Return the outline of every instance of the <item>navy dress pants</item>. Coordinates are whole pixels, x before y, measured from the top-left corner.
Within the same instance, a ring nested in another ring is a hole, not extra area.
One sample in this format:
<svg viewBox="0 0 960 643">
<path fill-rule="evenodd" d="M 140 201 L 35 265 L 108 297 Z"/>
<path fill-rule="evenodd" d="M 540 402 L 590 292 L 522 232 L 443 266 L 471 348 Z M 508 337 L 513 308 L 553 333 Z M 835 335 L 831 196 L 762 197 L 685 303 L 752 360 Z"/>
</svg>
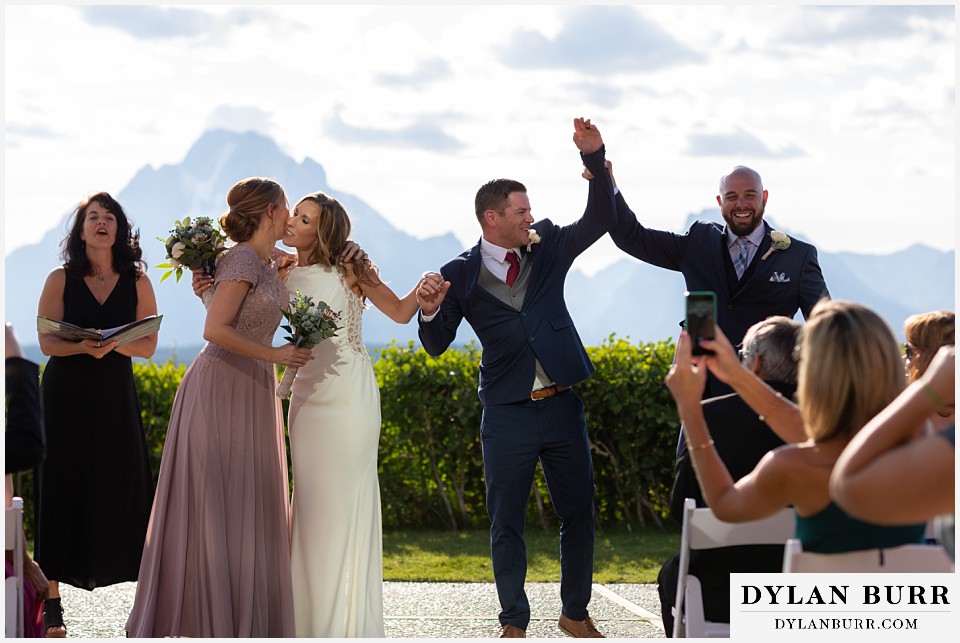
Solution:
<svg viewBox="0 0 960 643">
<path fill-rule="evenodd" d="M 594 481 L 592 461 L 581 400 L 571 389 L 552 397 L 537 401 L 528 400 L 512 404 L 485 406 L 482 417 L 481 432 L 486 489 L 486 505 L 491 524 L 491 553 L 495 582 L 502 610 L 499 616 L 501 625 L 512 625 L 525 630 L 530 618 L 530 607 L 524 588 L 527 565 L 523 535 L 527 510 L 537 461 L 541 462 L 552 503 L 561 521 L 560 537 L 561 597 L 563 614 L 574 620 L 584 620 L 588 615 L 587 606 L 591 597 L 594 547 Z"/>
</svg>

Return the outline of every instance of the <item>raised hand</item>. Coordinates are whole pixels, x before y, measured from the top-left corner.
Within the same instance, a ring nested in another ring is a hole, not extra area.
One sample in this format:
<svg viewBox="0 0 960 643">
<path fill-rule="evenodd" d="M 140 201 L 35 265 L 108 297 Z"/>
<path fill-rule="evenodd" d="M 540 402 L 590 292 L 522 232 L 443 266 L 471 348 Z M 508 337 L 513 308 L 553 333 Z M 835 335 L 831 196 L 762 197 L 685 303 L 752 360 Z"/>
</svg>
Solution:
<svg viewBox="0 0 960 643">
<path fill-rule="evenodd" d="M 693 362 L 690 336 L 684 331 L 680 335 L 677 346 L 675 361 L 665 379 L 665 383 L 670 390 L 679 408 L 692 405 L 699 405 L 704 391 L 707 370 L 706 365 L 702 363 L 698 365 Z"/>
<path fill-rule="evenodd" d="M 589 154 L 598 151 L 603 145 L 602 137 L 596 126 L 591 123 L 589 119 L 575 118 L 573 122 L 574 128 L 573 141 L 580 151 L 585 154 Z"/>
<path fill-rule="evenodd" d="M 604 165 L 610 175 L 613 186 L 616 187 L 616 181 L 612 171 L 612 162 L 606 159 Z M 594 177 L 590 171 L 584 166 L 581 176 L 588 180 L 592 180 Z"/>
<path fill-rule="evenodd" d="M 735 350 L 718 326 L 715 329 L 715 338 L 711 340 L 705 339 L 700 340 L 701 347 L 713 351 L 714 355 L 706 355 L 699 359 L 704 360 L 712 373 L 721 381 L 728 384 L 739 369 L 743 368 Z"/>
<path fill-rule="evenodd" d="M 423 275 L 417 289 L 416 295 L 417 301 L 424 315 L 432 315 L 437 312 L 450 286 L 450 282 L 443 279 L 441 274 L 433 272 L 428 272 Z"/>
</svg>

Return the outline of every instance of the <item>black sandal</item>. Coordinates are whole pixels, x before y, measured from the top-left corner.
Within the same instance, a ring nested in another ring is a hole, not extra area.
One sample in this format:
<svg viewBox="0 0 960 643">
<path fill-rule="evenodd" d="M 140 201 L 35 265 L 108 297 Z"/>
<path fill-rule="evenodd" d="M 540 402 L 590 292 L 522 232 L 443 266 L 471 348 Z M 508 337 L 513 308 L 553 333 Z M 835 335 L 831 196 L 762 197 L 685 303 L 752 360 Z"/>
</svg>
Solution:
<svg viewBox="0 0 960 643">
<path fill-rule="evenodd" d="M 63 619 L 63 609 L 61 603 L 61 597 L 45 599 L 43 603 L 43 624 L 46 638 L 66 638 L 66 628 Z M 56 630 L 53 632 L 49 631 L 52 629 Z"/>
</svg>

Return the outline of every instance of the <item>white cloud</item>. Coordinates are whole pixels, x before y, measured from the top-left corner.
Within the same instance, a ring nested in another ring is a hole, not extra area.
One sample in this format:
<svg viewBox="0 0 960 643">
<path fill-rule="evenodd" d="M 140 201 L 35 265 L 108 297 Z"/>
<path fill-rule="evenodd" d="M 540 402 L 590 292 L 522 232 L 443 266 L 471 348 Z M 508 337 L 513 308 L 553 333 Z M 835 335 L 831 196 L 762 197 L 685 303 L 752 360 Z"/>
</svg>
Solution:
<svg viewBox="0 0 960 643">
<path fill-rule="evenodd" d="M 724 157 L 762 159 L 790 158 L 804 155 L 802 148 L 795 144 L 789 144 L 783 147 L 775 149 L 762 142 L 758 137 L 738 127 L 735 132 L 723 133 L 692 133 L 685 153 L 695 156 L 720 156 Z"/>
<path fill-rule="evenodd" d="M 690 213 L 715 205 L 716 180 L 731 164 L 755 161 L 772 193 L 779 222 L 830 249 L 889 251 L 920 241 L 951 248 L 955 211 L 955 30 L 953 8 L 675 5 L 580 6 L 310 5 L 250 9 L 228 5 L 73 7 L 50 5 L 5 6 L 5 211 L 35 215 L 5 219 L 6 251 L 35 240 L 83 195 L 98 188 L 117 193 L 142 166 L 177 162 L 208 127 L 265 132 L 298 161 L 309 155 L 324 166 L 331 186 L 367 201 L 395 225 L 419 237 L 453 231 L 465 244 L 474 242 L 479 232 L 471 211 L 476 187 L 492 177 L 511 176 L 529 185 L 535 215 L 566 223 L 580 215 L 585 192 L 576 151 L 569 139 L 571 118 L 589 116 L 601 127 L 621 186 L 646 225 L 676 230 Z M 595 267 L 621 256 L 608 248 L 590 253 Z M 878 221 L 899 221 L 908 210 L 913 222 L 892 232 Z M 841 214 L 845 224 L 864 233 L 843 236 L 836 222 Z"/>
<path fill-rule="evenodd" d="M 242 133 L 249 131 L 257 132 L 268 136 L 271 135 L 271 115 L 258 107 L 248 106 L 218 105 L 209 116 L 206 125 L 207 129 L 225 129 Z"/>
<path fill-rule="evenodd" d="M 415 69 L 407 73 L 398 73 L 382 72 L 376 76 L 378 82 L 403 90 L 420 90 L 440 81 L 450 79 L 453 74 L 450 67 L 450 63 L 442 58 L 435 56 L 418 61 Z"/>
<path fill-rule="evenodd" d="M 703 60 L 703 56 L 685 46 L 632 8 L 627 6 L 594 6 L 571 9 L 566 15 L 562 29 L 552 38 L 535 29 L 520 28 L 513 32 L 499 58 L 505 65 L 518 69 L 568 69 L 594 75 L 654 70 Z"/>
<path fill-rule="evenodd" d="M 123 32 L 134 38 L 143 40 L 206 37 L 211 34 L 232 28 L 248 25 L 255 21 L 268 20 L 271 14 L 264 11 L 241 9 L 230 10 L 218 15 L 205 10 L 149 5 L 99 5 L 76 7 L 84 20 L 94 27 L 106 27 Z"/>
<path fill-rule="evenodd" d="M 446 118 L 435 115 L 424 115 L 416 117 L 412 122 L 399 127 L 389 128 L 372 126 L 362 127 L 349 124 L 341 117 L 344 107 L 338 107 L 332 115 L 327 118 L 324 124 L 324 131 L 337 141 L 343 143 L 379 147 L 390 147 L 420 149 L 443 153 L 462 149 L 464 144 L 443 131 L 442 122 Z"/>
</svg>

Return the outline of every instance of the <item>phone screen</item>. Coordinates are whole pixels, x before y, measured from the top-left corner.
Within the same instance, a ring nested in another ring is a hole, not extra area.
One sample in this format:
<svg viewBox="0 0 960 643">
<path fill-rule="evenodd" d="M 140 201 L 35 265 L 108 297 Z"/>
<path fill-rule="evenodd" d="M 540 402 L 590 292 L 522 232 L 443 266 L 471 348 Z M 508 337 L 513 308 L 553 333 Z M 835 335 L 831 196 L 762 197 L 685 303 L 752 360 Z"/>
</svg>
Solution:
<svg viewBox="0 0 960 643">
<path fill-rule="evenodd" d="M 686 329 L 692 341 L 692 355 L 697 356 L 708 354 L 714 353 L 699 346 L 699 339 L 715 339 L 715 331 L 716 298 L 714 292 L 687 292 L 686 297 Z"/>
</svg>

